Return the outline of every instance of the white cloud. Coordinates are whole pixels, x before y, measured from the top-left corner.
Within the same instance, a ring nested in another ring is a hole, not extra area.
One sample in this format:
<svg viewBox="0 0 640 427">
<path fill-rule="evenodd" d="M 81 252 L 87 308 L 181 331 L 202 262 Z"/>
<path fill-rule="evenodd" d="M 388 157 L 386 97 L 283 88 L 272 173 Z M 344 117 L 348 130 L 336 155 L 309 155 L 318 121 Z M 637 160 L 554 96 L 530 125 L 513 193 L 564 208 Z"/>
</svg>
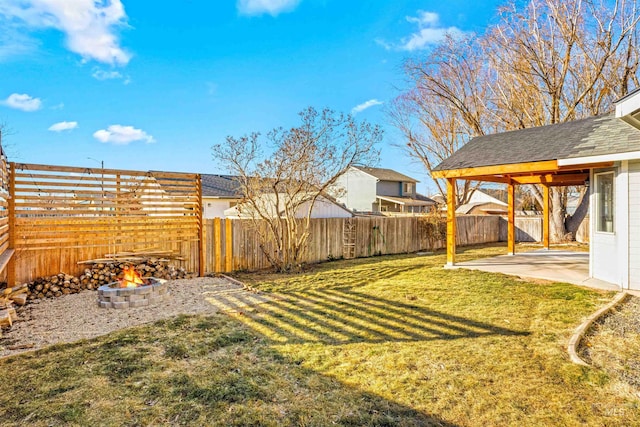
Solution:
<svg viewBox="0 0 640 427">
<path fill-rule="evenodd" d="M 295 9 L 301 0 L 237 0 L 237 8 L 240 14 L 254 16 L 256 15 L 269 14 L 274 17 L 283 12 L 289 12 Z"/>
<path fill-rule="evenodd" d="M 447 35 L 458 37 L 466 34 L 462 30 L 456 27 L 444 27 L 440 25 L 439 16 L 437 13 L 419 10 L 416 16 L 407 16 L 406 19 L 409 23 L 416 24 L 418 29 L 409 36 L 401 39 L 399 43 L 391 43 L 381 39 L 376 39 L 375 42 L 387 50 L 400 50 L 411 51 L 425 49 L 438 43 L 444 39 Z"/>
<path fill-rule="evenodd" d="M 135 141 L 144 141 L 147 143 L 151 143 L 156 142 L 154 138 L 141 129 L 137 129 L 132 126 L 112 125 L 107 128 L 96 131 L 93 135 L 98 141 L 105 143 L 112 143 L 118 145 L 125 145 Z"/>
<path fill-rule="evenodd" d="M 21 24 L 24 30 L 51 28 L 57 29 L 66 35 L 66 44 L 68 49 L 82 56 L 85 61 L 93 60 L 114 65 L 126 65 L 132 56 L 120 47 L 118 38 L 115 29 L 126 25 L 126 13 L 120 0 L 3 0 L 0 4 L 0 15 L 7 21 Z"/>
<path fill-rule="evenodd" d="M 439 20 L 439 16 L 437 13 L 420 10 L 418 10 L 418 17 L 413 17 L 407 16 L 406 19 L 408 22 L 417 24 L 421 27 L 430 26 L 437 26 Z"/>
<path fill-rule="evenodd" d="M 69 122 L 65 121 L 61 121 L 63 122 L 59 122 L 52 125 L 47 129 L 50 131 L 58 132 L 65 131 L 75 129 L 78 127 L 78 122 L 74 121 Z"/>
<path fill-rule="evenodd" d="M 122 79 L 125 77 L 120 72 L 112 70 L 113 71 L 107 71 L 97 68 L 93 71 L 92 75 L 95 79 L 100 80 Z"/>
<path fill-rule="evenodd" d="M 39 98 L 35 98 L 29 95 L 25 94 L 20 94 L 14 93 L 9 96 L 6 100 L 0 101 L 0 104 L 4 105 L 8 107 L 21 110 L 27 112 L 31 112 L 39 110 L 42 106 L 42 102 Z"/>
<path fill-rule="evenodd" d="M 38 50 L 39 42 L 26 34 L 21 30 L 20 26 L 15 23 L 3 18 L 0 5 L 0 28 L 3 28 L 0 32 L 0 61 L 5 62 L 5 61 L 14 60 L 27 56 Z"/>
<path fill-rule="evenodd" d="M 114 70 L 107 71 L 97 67 L 93 69 L 92 77 L 96 79 L 101 81 L 110 80 L 123 80 L 123 85 L 128 85 L 131 81 L 130 76 L 124 74 L 118 71 Z"/>
<path fill-rule="evenodd" d="M 376 99 L 372 99 L 353 107 L 350 113 L 354 115 L 374 106 L 381 105 L 383 104 L 383 102 Z"/>
</svg>

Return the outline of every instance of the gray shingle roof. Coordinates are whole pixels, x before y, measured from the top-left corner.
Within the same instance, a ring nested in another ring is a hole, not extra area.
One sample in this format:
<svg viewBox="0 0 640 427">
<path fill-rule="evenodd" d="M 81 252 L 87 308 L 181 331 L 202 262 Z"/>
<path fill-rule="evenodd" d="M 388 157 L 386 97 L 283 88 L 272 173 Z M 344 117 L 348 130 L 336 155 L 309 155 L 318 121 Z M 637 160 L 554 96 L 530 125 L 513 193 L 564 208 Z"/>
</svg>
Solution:
<svg viewBox="0 0 640 427">
<path fill-rule="evenodd" d="M 202 186 L 202 191 L 203 197 L 216 197 L 237 198 L 241 198 L 242 194 L 240 190 L 235 176 L 206 174 L 201 174 Z"/>
<path fill-rule="evenodd" d="M 558 124 L 518 130 L 473 138 L 465 145 L 437 166 L 434 170 L 451 170 L 476 167 L 575 158 L 636 151 L 640 151 L 640 131 L 612 115 L 604 115 Z"/>
<path fill-rule="evenodd" d="M 420 182 L 415 179 L 390 169 L 359 166 L 354 167 L 383 181 L 391 181 L 416 182 Z"/>
</svg>

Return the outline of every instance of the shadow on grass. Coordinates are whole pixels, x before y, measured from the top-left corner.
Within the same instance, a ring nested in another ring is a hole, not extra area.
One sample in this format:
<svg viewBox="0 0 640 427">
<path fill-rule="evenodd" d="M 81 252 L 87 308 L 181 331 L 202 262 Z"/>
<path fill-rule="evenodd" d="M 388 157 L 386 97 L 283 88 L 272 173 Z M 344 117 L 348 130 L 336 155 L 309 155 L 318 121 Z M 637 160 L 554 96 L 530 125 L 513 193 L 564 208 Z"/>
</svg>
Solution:
<svg viewBox="0 0 640 427">
<path fill-rule="evenodd" d="M 294 343 L 315 342 L 333 345 L 360 342 L 372 343 L 447 340 L 497 335 L 506 336 L 527 336 L 530 332 L 514 330 L 487 323 L 433 310 L 417 304 L 406 303 L 360 292 L 351 288 L 325 288 L 282 294 L 279 298 L 242 313 L 239 319 L 270 339 L 278 343 Z M 227 301 L 232 307 L 233 301 Z"/>
<path fill-rule="evenodd" d="M 33 353 L 0 360 L 0 368 L 12 372 L 12 392 L 0 394 L 0 425 L 243 425 L 278 426 L 282 425 L 403 426 L 433 426 L 456 427 L 451 423 L 348 385 L 304 367 L 271 347 L 270 342 L 227 316 L 182 316 L 147 326 L 125 330 L 92 340 L 50 347 Z"/>
</svg>

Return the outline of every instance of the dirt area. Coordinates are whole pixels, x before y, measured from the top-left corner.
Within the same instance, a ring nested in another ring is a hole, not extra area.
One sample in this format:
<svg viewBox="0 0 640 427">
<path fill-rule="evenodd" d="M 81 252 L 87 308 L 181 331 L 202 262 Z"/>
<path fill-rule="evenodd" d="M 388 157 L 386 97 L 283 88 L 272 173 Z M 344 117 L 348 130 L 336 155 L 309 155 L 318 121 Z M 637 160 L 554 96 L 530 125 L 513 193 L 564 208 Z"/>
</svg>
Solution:
<svg viewBox="0 0 640 427">
<path fill-rule="evenodd" d="M 605 317 L 595 325 L 591 333 L 585 337 L 585 341 L 582 350 L 582 356 L 594 366 L 603 369 L 612 380 L 620 382 L 620 386 L 632 394 L 640 397 L 640 297 L 635 296 L 630 298 L 615 311 Z"/>
<path fill-rule="evenodd" d="M 268 300 L 266 296 L 245 290 L 241 285 L 232 283 L 222 278 L 201 278 L 176 280 L 169 283 L 170 300 L 153 306 L 122 309 L 107 309 L 98 307 L 96 291 L 85 291 L 52 299 L 36 300 L 27 305 L 19 315 L 19 320 L 8 330 L 4 330 L 0 340 L 0 357 L 37 349 L 54 344 L 72 342 L 104 335 L 116 330 L 148 323 L 182 314 L 197 314 L 236 310 L 240 307 L 256 304 Z"/>
</svg>

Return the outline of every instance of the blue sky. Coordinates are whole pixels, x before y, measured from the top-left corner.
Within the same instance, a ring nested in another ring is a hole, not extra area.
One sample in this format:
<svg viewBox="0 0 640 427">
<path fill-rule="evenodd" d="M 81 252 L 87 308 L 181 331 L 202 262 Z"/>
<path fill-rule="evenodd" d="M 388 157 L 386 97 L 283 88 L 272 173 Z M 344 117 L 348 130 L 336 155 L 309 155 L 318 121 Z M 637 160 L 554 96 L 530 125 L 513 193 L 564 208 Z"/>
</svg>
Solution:
<svg viewBox="0 0 640 427">
<path fill-rule="evenodd" d="M 185 0 L 178 2 L 155 2 L 136 0 L 0 0 L 0 121 L 14 132 L 5 138 L 12 161 L 94 167 L 102 160 L 107 168 L 225 173 L 213 159 L 211 147 L 229 135 L 239 136 L 256 130 L 264 133 L 275 127 L 297 125 L 297 112 L 308 106 L 355 113 L 356 117 L 380 124 L 387 130 L 379 166 L 392 168 L 423 181 L 418 191 L 428 192 L 426 172 L 391 143 L 402 141 L 383 115 L 384 104 L 395 97 L 403 83 L 402 59 L 425 54 L 446 31 L 481 32 L 494 18 L 499 1 L 307 0 Z"/>
</svg>

